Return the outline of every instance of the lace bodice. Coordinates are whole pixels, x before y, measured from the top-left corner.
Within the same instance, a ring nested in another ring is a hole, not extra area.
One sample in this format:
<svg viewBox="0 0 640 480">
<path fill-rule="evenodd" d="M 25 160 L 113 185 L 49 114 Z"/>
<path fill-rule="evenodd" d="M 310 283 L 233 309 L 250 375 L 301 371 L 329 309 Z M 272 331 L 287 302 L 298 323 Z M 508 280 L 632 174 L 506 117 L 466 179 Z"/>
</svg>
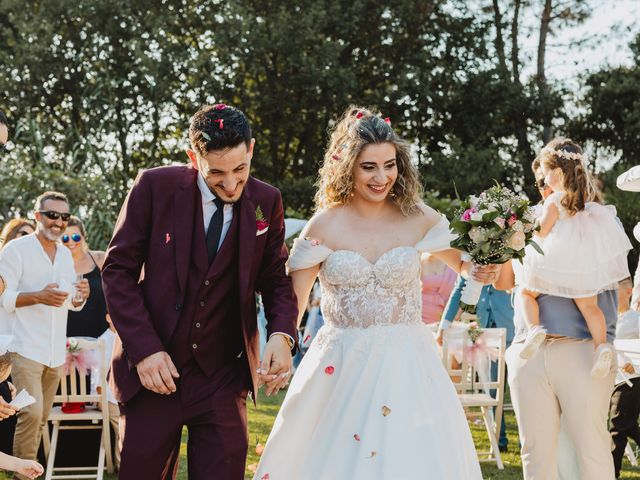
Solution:
<svg viewBox="0 0 640 480">
<path fill-rule="evenodd" d="M 322 292 L 321 307 L 325 321 L 328 325 L 343 328 L 364 328 L 372 326 L 400 324 L 412 324 L 421 322 L 421 309 L 422 305 L 420 267 L 420 256 L 423 251 L 436 252 L 449 248 L 450 241 L 455 237 L 450 234 L 447 219 L 443 217 L 417 245 L 396 247 L 383 254 L 376 262 L 372 263 L 355 251 L 345 250 L 333 250 L 312 240 L 304 239 L 296 239 L 288 264 L 289 270 L 293 271 L 321 264 L 319 275 Z"/>
</svg>

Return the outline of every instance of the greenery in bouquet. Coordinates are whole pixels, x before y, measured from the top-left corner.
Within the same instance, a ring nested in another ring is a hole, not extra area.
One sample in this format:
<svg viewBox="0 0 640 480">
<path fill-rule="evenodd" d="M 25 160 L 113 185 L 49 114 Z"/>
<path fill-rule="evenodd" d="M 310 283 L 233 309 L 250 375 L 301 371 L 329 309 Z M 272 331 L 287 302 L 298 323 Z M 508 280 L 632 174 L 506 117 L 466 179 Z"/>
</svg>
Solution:
<svg viewBox="0 0 640 480">
<path fill-rule="evenodd" d="M 542 253 L 541 249 L 533 240 L 534 232 L 539 229 L 535 216 L 527 199 L 500 185 L 496 185 L 477 196 L 473 195 L 462 201 L 461 205 L 450 225 L 452 232 L 459 236 L 450 243 L 452 247 L 466 252 L 475 263 L 482 265 L 504 263 L 511 259 L 523 260 L 526 245 L 532 245 L 538 252 Z"/>
</svg>

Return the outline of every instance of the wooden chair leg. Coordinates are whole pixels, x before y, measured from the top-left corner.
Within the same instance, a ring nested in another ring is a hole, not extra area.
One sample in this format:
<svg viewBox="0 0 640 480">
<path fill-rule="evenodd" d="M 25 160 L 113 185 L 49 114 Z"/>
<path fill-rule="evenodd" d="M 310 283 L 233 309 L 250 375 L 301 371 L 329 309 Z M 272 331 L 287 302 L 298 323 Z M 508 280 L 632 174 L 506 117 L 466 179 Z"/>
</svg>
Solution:
<svg viewBox="0 0 640 480">
<path fill-rule="evenodd" d="M 482 414 L 487 432 L 490 441 L 492 454 L 496 461 L 497 468 L 503 471 L 504 467 L 499 449 L 498 444 L 495 428 L 495 423 L 492 418 L 493 416 L 492 407 L 481 407 Z"/>
<path fill-rule="evenodd" d="M 48 461 L 49 454 L 50 450 L 50 438 L 49 434 L 48 421 L 46 421 L 43 426 L 42 429 L 42 439 L 45 458 L 46 461 Z"/>
<path fill-rule="evenodd" d="M 55 459 L 57 447 L 59 430 L 59 422 L 53 422 L 53 429 L 49 453 L 47 461 L 46 474 L 45 480 L 51 480 L 53 475 Z"/>
<path fill-rule="evenodd" d="M 105 463 L 105 455 L 104 436 L 101 436 L 100 446 L 99 447 L 99 451 L 98 464 L 96 474 L 96 480 L 103 480 Z"/>
<path fill-rule="evenodd" d="M 108 474 L 113 474 L 114 470 L 111 441 L 110 428 L 110 423 L 107 419 L 107 422 L 102 424 L 102 441 L 103 447 L 106 457 L 106 466 Z"/>
<path fill-rule="evenodd" d="M 632 446 L 631 446 L 630 442 L 628 442 L 625 449 L 625 453 L 629 461 L 632 466 L 638 466 L 638 462 Z"/>
</svg>

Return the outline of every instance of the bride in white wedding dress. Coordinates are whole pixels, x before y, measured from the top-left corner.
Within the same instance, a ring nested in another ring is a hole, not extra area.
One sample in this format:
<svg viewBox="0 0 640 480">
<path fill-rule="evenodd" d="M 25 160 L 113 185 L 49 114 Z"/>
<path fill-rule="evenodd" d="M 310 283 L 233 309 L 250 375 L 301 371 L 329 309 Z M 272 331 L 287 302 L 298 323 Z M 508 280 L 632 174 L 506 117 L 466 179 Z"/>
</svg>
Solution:
<svg viewBox="0 0 640 480">
<path fill-rule="evenodd" d="M 320 175 L 320 185 L 316 200 L 318 211 L 292 249 L 288 267 L 302 312 L 315 278 L 319 276 L 322 292 L 322 310 L 325 321 L 294 376 L 272 430 L 254 478 L 261 480 L 365 480 L 385 479 L 481 480 L 482 476 L 467 422 L 452 384 L 443 367 L 432 335 L 421 319 L 420 255 L 429 251 L 459 272 L 463 265 L 459 253 L 448 246 L 452 238 L 446 219 L 422 203 L 418 174 L 410 159 L 410 148 L 381 117 L 366 109 L 351 107 L 335 127 Z"/>
</svg>

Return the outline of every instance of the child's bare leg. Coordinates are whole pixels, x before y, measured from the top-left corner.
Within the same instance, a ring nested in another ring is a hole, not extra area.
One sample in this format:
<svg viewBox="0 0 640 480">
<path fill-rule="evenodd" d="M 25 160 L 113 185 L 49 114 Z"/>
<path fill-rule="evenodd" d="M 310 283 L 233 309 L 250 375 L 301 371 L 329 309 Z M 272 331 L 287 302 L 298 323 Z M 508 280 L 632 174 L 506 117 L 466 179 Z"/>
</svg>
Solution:
<svg viewBox="0 0 640 480">
<path fill-rule="evenodd" d="M 537 302 L 537 298 L 539 295 L 539 293 L 529 290 L 525 289 L 521 289 L 520 293 L 522 301 L 523 313 L 524 319 L 526 323 L 529 328 L 540 324 L 539 317 L 539 307 Z"/>
<path fill-rule="evenodd" d="M 595 296 L 575 299 L 574 300 L 583 317 L 584 317 L 588 327 L 588 329 L 593 339 L 594 347 L 597 347 L 606 342 L 606 320 L 604 315 L 597 303 L 597 297 Z"/>
</svg>

